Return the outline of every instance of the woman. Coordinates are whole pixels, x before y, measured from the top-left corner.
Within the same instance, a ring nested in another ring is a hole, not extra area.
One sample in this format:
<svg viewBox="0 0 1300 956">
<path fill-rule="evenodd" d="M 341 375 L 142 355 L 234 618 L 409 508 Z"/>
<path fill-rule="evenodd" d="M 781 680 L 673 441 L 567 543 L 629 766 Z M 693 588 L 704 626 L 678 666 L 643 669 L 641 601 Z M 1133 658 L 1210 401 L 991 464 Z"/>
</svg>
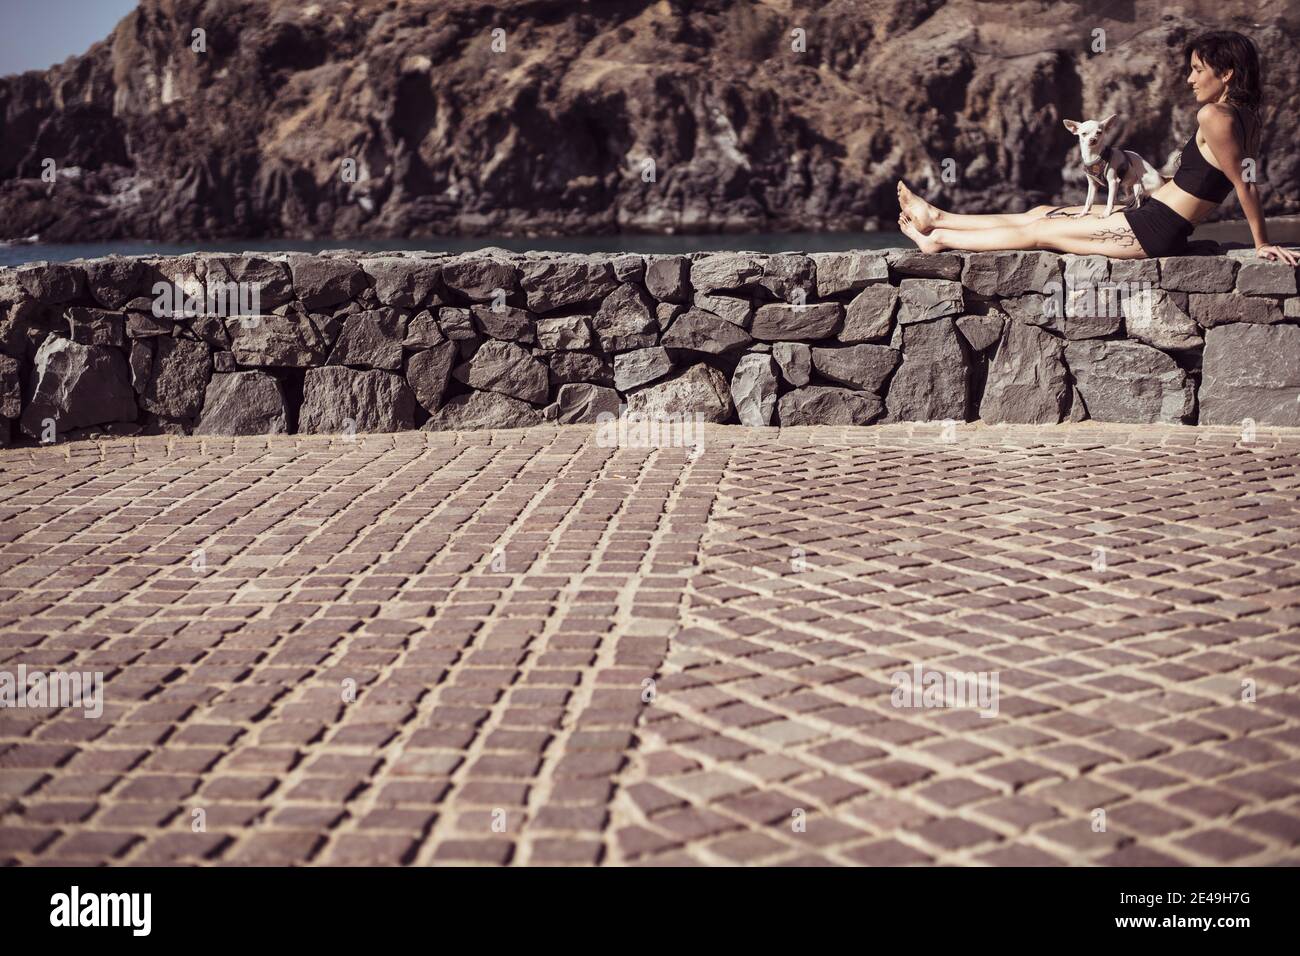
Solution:
<svg viewBox="0 0 1300 956">
<path fill-rule="evenodd" d="M 1234 188 L 1251 230 L 1258 257 L 1296 265 L 1296 252 L 1269 243 L 1256 186 L 1244 178 L 1246 157 L 1256 157 L 1260 131 L 1260 72 L 1258 54 L 1251 40 L 1236 31 L 1215 31 L 1198 36 L 1184 47 L 1189 83 L 1199 105 L 1197 130 L 1184 147 L 1176 177 L 1166 182 L 1136 210 L 1114 212 L 1107 218 L 1099 208 L 1085 216 L 1081 206 L 1060 207 L 1039 206 L 1023 214 L 963 215 L 943 211 L 911 193 L 901 181 L 898 186 L 901 230 L 923 251 L 1040 249 L 1123 258 L 1157 257 L 1182 254 L 1195 224 L 1206 217 Z"/>
</svg>

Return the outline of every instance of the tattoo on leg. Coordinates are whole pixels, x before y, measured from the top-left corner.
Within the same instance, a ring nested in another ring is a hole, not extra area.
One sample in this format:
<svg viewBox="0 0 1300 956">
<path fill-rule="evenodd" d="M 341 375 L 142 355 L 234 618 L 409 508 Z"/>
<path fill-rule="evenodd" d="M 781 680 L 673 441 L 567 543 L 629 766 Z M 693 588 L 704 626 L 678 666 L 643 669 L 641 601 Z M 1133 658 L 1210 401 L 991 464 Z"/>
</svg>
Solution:
<svg viewBox="0 0 1300 956">
<path fill-rule="evenodd" d="M 1097 230 L 1090 234 L 1090 238 L 1094 240 L 1114 242 L 1126 248 L 1131 248 L 1137 244 L 1136 235 L 1130 230 L 1117 228 Z"/>
<path fill-rule="evenodd" d="M 1067 212 L 1068 207 L 1058 207 L 1045 215 L 1045 218 L 1083 218 L 1085 214 L 1081 212 L 1073 213 Z"/>
</svg>

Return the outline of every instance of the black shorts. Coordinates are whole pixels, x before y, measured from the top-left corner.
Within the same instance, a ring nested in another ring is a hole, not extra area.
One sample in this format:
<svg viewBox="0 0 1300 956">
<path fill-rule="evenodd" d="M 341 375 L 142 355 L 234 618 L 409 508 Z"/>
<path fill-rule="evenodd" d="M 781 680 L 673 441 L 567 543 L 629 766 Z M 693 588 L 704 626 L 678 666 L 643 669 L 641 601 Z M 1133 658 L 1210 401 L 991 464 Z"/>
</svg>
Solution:
<svg viewBox="0 0 1300 956">
<path fill-rule="evenodd" d="M 1154 198 L 1148 198 L 1138 209 L 1124 212 L 1125 217 L 1141 247 L 1148 257 L 1172 256 L 1182 254 L 1194 229 L 1193 224 Z"/>
</svg>

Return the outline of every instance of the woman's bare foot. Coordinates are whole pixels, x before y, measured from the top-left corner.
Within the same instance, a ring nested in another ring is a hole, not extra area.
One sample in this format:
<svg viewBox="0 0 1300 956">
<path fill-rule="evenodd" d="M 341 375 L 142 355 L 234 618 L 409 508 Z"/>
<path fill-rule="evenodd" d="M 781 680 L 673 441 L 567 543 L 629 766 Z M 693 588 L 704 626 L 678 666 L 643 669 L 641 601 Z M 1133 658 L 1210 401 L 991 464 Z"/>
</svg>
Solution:
<svg viewBox="0 0 1300 956">
<path fill-rule="evenodd" d="M 912 193 L 908 187 L 900 180 L 897 185 L 897 193 L 901 211 L 910 219 L 916 229 L 922 234 L 927 234 L 935 227 L 938 217 L 938 210 L 926 201 Z"/>
<path fill-rule="evenodd" d="M 915 243 L 920 251 L 926 253 L 936 253 L 943 250 L 943 246 L 938 242 L 920 231 L 912 220 L 905 215 L 900 215 L 898 221 L 902 232 Z"/>
</svg>

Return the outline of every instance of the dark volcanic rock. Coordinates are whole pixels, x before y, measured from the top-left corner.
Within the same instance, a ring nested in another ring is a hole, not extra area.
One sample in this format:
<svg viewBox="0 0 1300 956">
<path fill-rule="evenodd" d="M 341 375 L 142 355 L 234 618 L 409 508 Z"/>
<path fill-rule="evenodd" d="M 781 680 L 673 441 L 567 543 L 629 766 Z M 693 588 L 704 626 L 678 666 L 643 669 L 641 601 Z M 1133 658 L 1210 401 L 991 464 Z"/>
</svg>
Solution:
<svg viewBox="0 0 1300 956">
<path fill-rule="evenodd" d="M 225 320 L 225 327 L 231 341 L 231 350 L 239 364 L 245 366 L 290 367 L 309 367 L 324 363 L 326 351 L 316 339 L 307 320 L 291 316 L 264 315 L 252 317 Z"/>
<path fill-rule="evenodd" d="M 1121 341 L 1068 342 L 1065 347 L 1066 362 L 1091 419 L 1110 422 L 1183 424 L 1191 420 L 1195 407 L 1196 396 L 1193 382 L 1168 354 L 1139 342 Z"/>
<path fill-rule="evenodd" d="M 357 296 L 367 285 L 366 276 L 357 264 L 346 259 L 325 257 L 314 255 L 293 255 L 288 259 L 296 298 L 310 311 L 317 311 L 344 303 Z"/>
<path fill-rule="evenodd" d="M 776 303 L 759 306 L 752 321 L 750 332 L 755 339 L 771 342 L 786 341 L 809 341 L 828 337 L 839 327 L 843 314 L 843 307 L 837 303 L 817 303 L 803 306 Z"/>
<path fill-rule="evenodd" d="M 776 364 L 771 355 L 762 354 L 747 354 L 738 362 L 731 381 L 731 396 L 741 425 L 764 426 L 771 425 L 777 401 L 777 384 Z"/>
<path fill-rule="evenodd" d="M 67 339 L 50 336 L 37 351 L 33 372 L 32 395 L 21 417 L 21 429 L 30 436 L 42 438 L 46 419 L 54 419 L 56 433 L 113 422 L 134 422 L 138 411 L 125 357 L 120 350 L 104 346 L 80 345 Z"/>
<path fill-rule="evenodd" d="M 814 385 L 796 389 L 782 396 L 778 403 L 779 422 L 783 426 L 816 425 L 868 425 L 880 417 L 884 410 L 884 404 L 877 394 L 848 389 Z"/>
<path fill-rule="evenodd" d="M 733 410 L 729 388 L 725 375 L 710 366 L 698 364 L 671 378 L 646 387 L 628 396 L 627 405 L 630 412 L 661 420 L 675 420 L 698 415 L 703 422 L 724 423 L 730 419 Z"/>
<path fill-rule="evenodd" d="M 985 315 L 974 315 L 962 316 L 956 320 L 957 327 L 971 348 L 977 352 L 982 352 L 997 343 L 1001 337 L 1006 317 L 995 311 Z"/>
<path fill-rule="evenodd" d="M 395 309 L 382 309 L 358 313 L 347 318 L 330 354 L 327 364 L 393 370 L 401 369 L 405 333 L 405 317 Z"/>
<path fill-rule="evenodd" d="M 45 305 L 54 305 L 74 300 L 80 296 L 85 285 L 85 276 L 81 269 L 62 263 L 38 262 L 20 267 L 17 271 L 17 278 L 30 297 Z"/>
<path fill-rule="evenodd" d="M 569 316 L 539 320 L 536 325 L 536 334 L 542 348 L 553 350 L 585 350 L 593 345 L 593 337 L 589 320 L 582 316 Z"/>
<path fill-rule="evenodd" d="M 815 265 L 817 295 L 823 298 L 847 292 L 858 292 L 870 283 L 885 282 L 889 277 L 888 263 L 885 256 L 879 253 L 835 252 L 831 253 L 815 253 L 810 256 Z"/>
<path fill-rule="evenodd" d="M 113 256 L 89 261 L 84 267 L 88 291 L 97 304 L 107 309 L 118 310 L 134 297 L 148 293 L 149 272 L 144 262 L 136 258 Z"/>
<path fill-rule="evenodd" d="M 472 312 L 468 309 L 449 307 L 444 307 L 439 310 L 438 323 L 442 331 L 448 339 L 455 341 L 465 341 L 478 339 L 479 335 L 473 324 Z"/>
<path fill-rule="evenodd" d="M 1257 296 L 1234 293 L 1193 293 L 1188 296 L 1190 316 L 1201 326 L 1207 328 L 1234 323 L 1276 324 L 1284 321 L 1283 311 L 1275 301 Z"/>
<path fill-rule="evenodd" d="M 617 415 L 620 405 L 619 395 L 614 389 L 585 383 L 562 385 L 557 393 L 555 402 L 545 410 L 545 417 L 560 424 L 583 424 L 596 423 L 601 414 Z"/>
<path fill-rule="evenodd" d="M 126 319 L 125 314 L 80 307 L 72 307 L 67 310 L 68 327 L 68 335 L 74 342 L 90 345 L 111 345 L 121 347 L 125 345 L 126 333 Z"/>
<path fill-rule="evenodd" d="M 696 293 L 693 302 L 696 309 L 701 310 L 723 319 L 732 324 L 742 328 L 749 328 L 754 310 L 754 304 L 750 299 L 717 294 Z"/>
<path fill-rule="evenodd" d="M 359 265 L 370 278 L 380 304 L 403 308 L 412 308 L 436 303 L 435 292 L 439 283 L 440 267 L 437 262 L 419 258 L 391 256 L 361 259 Z"/>
<path fill-rule="evenodd" d="M 1199 348 L 1203 343 L 1201 327 L 1186 312 L 1176 299 L 1177 293 L 1169 293 L 1162 289 L 1151 289 L 1147 294 L 1125 298 L 1121 305 L 1125 321 L 1125 330 L 1128 336 L 1160 349 L 1180 349 Z"/>
<path fill-rule="evenodd" d="M 492 392 L 475 391 L 448 399 L 440 408 L 433 412 L 422 428 L 427 431 L 484 429 L 493 428 L 517 428 L 540 424 L 544 421 L 542 413 L 531 405 L 503 394 Z"/>
<path fill-rule="evenodd" d="M 485 335 L 492 338 L 526 344 L 536 343 L 537 327 L 537 317 L 530 312 L 510 306 L 494 304 L 490 306 L 480 305 L 474 306 L 471 311 L 476 326 Z"/>
<path fill-rule="evenodd" d="M 1200 393 L 1200 423 L 1214 425 L 1239 424 L 1248 418 L 1262 425 L 1300 426 L 1300 326 L 1232 324 L 1214 327 L 1206 333 Z"/>
<path fill-rule="evenodd" d="M 1062 284 L 1059 261 L 1056 253 L 1032 251 L 1005 251 L 1001 252 L 977 252 L 967 255 L 960 283 L 975 294 L 990 296 L 997 295 L 1007 296 L 1046 292 L 1050 283 Z"/>
<path fill-rule="evenodd" d="M 663 347 L 673 349 L 682 349 L 718 355 L 746 348 L 753 340 L 743 329 L 719 317 L 697 309 L 692 309 L 676 318 L 660 340 Z"/>
<path fill-rule="evenodd" d="M 859 389 L 878 393 L 882 393 L 884 383 L 897 365 L 900 358 L 899 352 L 887 346 L 873 345 L 855 345 L 839 348 L 823 348 L 815 347 L 811 349 L 813 367 L 820 374 L 830 380 Z"/>
<path fill-rule="evenodd" d="M 309 369 L 305 374 L 302 405 L 300 410 L 298 431 L 304 433 L 333 434 L 351 434 L 367 432 L 390 432 L 411 429 L 414 425 L 414 396 L 404 380 L 396 374 L 378 370 L 358 371 L 341 365 Z"/>
<path fill-rule="evenodd" d="M 200 419 L 193 433 L 200 435 L 253 435 L 286 433 L 288 429 L 286 407 L 283 391 L 278 381 L 267 373 L 252 371 L 214 374 L 207 385 Z"/>
<path fill-rule="evenodd" d="M 406 349 L 421 349 L 436 346 L 444 342 L 446 338 L 434 317 L 427 309 L 412 317 L 408 324 L 406 334 L 402 344 Z"/>
<path fill-rule="evenodd" d="M 586 257 L 574 256 L 563 258 L 525 262 L 521 266 L 521 285 L 526 295 L 528 308 L 534 312 L 545 313 L 570 305 L 604 299 L 618 284 L 611 265 Z M 622 288 L 635 288 L 631 283 Z"/>
<path fill-rule="evenodd" d="M 661 301 L 681 304 L 688 302 L 690 289 L 689 276 L 689 259 L 682 255 L 648 256 L 644 277 L 645 286 L 653 297 Z"/>
<path fill-rule="evenodd" d="M 457 348 L 453 342 L 445 342 L 439 345 L 412 355 L 407 363 L 406 378 L 413 391 L 418 402 L 427 411 L 432 412 L 441 406 L 449 383 L 450 372 L 456 358 Z"/>
<path fill-rule="evenodd" d="M 10 356 L 0 353 L 0 418 L 15 419 L 21 414 L 22 396 L 18 360 Z"/>
<path fill-rule="evenodd" d="M 690 271 L 690 281 L 694 291 L 707 293 L 717 290 L 735 290 L 755 285 L 764 273 L 764 257 L 746 253 L 714 252 L 693 260 Z"/>
<path fill-rule="evenodd" d="M 809 384 L 812 366 L 811 349 L 807 344 L 779 342 L 773 345 L 773 357 L 780 367 L 783 378 L 792 386 L 803 386 Z"/>
<path fill-rule="evenodd" d="M 610 354 L 617 352 L 656 345 L 656 334 L 659 329 L 655 303 L 635 284 L 623 284 L 604 298 L 593 320 L 593 325 L 603 351 Z"/>
<path fill-rule="evenodd" d="M 293 300 L 294 296 L 293 282 L 287 265 L 282 262 L 255 256 L 230 256 L 210 259 L 208 269 L 208 284 L 210 288 L 213 282 L 247 284 L 250 295 L 256 289 L 258 309 L 266 313 Z"/>
<path fill-rule="evenodd" d="M 196 416 L 202 408 L 205 390 L 211 373 L 211 358 L 207 343 L 176 338 L 158 338 L 151 345 L 152 354 L 149 373 L 144 387 L 140 394 L 140 404 L 145 410 L 171 419 L 190 418 Z"/>
<path fill-rule="evenodd" d="M 968 416 L 969 364 L 952 318 L 944 318 L 937 321 L 907 325 L 902 328 L 903 352 L 902 363 L 890 381 L 886 401 L 890 421 L 927 421 L 942 420 L 965 421 Z"/>
<path fill-rule="evenodd" d="M 980 418 L 989 423 L 1055 424 L 1061 422 L 1068 407 L 1071 392 L 1067 380 L 1063 343 L 1048 333 L 1017 321 L 1008 321 L 990 366 L 980 409 Z"/>
<path fill-rule="evenodd" d="M 608 358 L 587 352 L 557 351 L 545 355 L 551 383 L 582 382 L 611 386 L 615 384 L 613 364 Z"/>
<path fill-rule="evenodd" d="M 623 352 L 614 357 L 614 385 L 618 390 L 626 392 L 661 378 L 672 370 L 673 362 L 666 349 L 658 347 Z"/>
<path fill-rule="evenodd" d="M 447 288 L 459 293 L 465 298 L 475 302 L 489 301 L 503 293 L 508 298 L 519 290 L 519 276 L 517 267 L 512 262 L 480 255 L 470 254 L 445 261 L 441 268 L 441 280 Z"/>
<path fill-rule="evenodd" d="M 843 327 L 836 336 L 839 341 L 849 344 L 885 340 L 890 336 L 899 299 L 898 289 L 890 284 L 878 283 L 866 287 L 847 305 Z"/>
<path fill-rule="evenodd" d="M 509 342 L 490 340 L 483 344 L 469 361 L 453 369 L 453 377 L 477 389 L 494 391 L 534 404 L 545 404 L 549 392 L 547 368 L 519 346 Z"/>
<path fill-rule="evenodd" d="M 964 304 L 962 284 L 952 280 L 907 278 L 900 281 L 899 288 L 901 306 L 899 317 L 900 323 L 922 322 L 962 313 Z"/>
<path fill-rule="evenodd" d="M 806 255 L 787 253 L 770 255 L 764 262 L 762 276 L 757 284 L 772 293 L 777 298 L 788 301 L 805 301 L 814 297 L 816 293 L 814 278 L 814 261 Z"/>
</svg>

